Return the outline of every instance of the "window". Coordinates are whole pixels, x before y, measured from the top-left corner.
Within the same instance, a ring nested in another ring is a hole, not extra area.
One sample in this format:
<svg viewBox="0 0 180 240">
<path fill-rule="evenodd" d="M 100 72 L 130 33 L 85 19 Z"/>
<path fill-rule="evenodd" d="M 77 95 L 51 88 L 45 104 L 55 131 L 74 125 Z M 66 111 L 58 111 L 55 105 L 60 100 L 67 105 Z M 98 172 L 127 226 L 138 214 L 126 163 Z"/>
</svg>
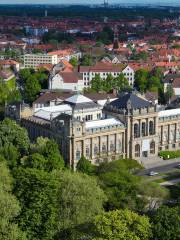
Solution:
<svg viewBox="0 0 180 240">
<path fill-rule="evenodd" d="M 86 146 L 86 157 L 89 157 L 90 155 L 90 151 L 89 146 Z"/>
<path fill-rule="evenodd" d="M 142 124 L 142 128 L 141 126 L 142 130 L 141 128 L 142 136 L 146 136 L 146 125 L 144 121 Z"/>
<path fill-rule="evenodd" d="M 155 154 L 155 142 L 153 140 L 150 144 L 150 154 Z"/>
<path fill-rule="evenodd" d="M 150 121 L 149 124 L 149 134 L 152 135 L 154 134 L 154 125 L 153 121 Z"/>
<path fill-rule="evenodd" d="M 77 149 L 76 154 L 76 160 L 79 160 L 81 157 L 81 153 L 79 149 Z"/>
<path fill-rule="evenodd" d="M 94 154 L 95 156 L 99 153 L 99 149 L 96 144 L 94 147 Z"/>
<path fill-rule="evenodd" d="M 106 145 L 103 143 L 102 148 L 102 153 L 106 153 L 107 151 Z"/>
<path fill-rule="evenodd" d="M 135 157 L 140 157 L 140 146 L 141 145 L 137 144 L 135 146 Z"/>
<path fill-rule="evenodd" d="M 115 146 L 111 140 L 110 145 L 110 151 L 113 152 L 115 151 Z"/>
<path fill-rule="evenodd" d="M 134 138 L 138 138 L 139 136 L 139 127 L 137 123 L 135 124 L 134 125 Z"/>
</svg>

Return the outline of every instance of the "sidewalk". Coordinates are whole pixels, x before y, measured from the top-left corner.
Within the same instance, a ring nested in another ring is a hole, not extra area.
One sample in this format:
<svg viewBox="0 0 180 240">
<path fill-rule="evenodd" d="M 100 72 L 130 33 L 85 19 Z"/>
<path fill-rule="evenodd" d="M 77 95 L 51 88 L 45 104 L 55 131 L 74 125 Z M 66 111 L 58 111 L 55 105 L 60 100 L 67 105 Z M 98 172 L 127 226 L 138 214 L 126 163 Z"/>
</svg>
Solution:
<svg viewBox="0 0 180 240">
<path fill-rule="evenodd" d="M 143 166 L 147 169 L 153 168 L 156 167 L 164 166 L 175 163 L 180 163 L 180 158 L 171 159 L 167 160 L 163 160 L 163 159 L 159 157 L 154 157 L 156 158 L 145 158 L 141 159 L 141 162 Z"/>
</svg>

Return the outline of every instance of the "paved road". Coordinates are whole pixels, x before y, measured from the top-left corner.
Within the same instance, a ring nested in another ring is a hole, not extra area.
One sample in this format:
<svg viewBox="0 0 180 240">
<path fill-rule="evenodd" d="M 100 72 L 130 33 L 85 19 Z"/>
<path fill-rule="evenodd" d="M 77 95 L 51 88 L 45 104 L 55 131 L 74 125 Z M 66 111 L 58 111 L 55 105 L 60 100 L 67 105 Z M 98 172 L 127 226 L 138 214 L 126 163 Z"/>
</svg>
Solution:
<svg viewBox="0 0 180 240">
<path fill-rule="evenodd" d="M 161 186 L 170 186 L 174 185 L 178 183 L 180 183 L 180 178 L 178 179 L 174 179 L 160 183 Z"/>
<path fill-rule="evenodd" d="M 174 171 L 178 169 L 176 167 L 179 163 L 180 165 L 180 160 L 179 162 L 173 163 L 167 165 L 155 167 L 148 169 L 143 170 L 138 173 L 137 175 L 142 176 L 147 176 L 150 171 L 152 171 L 160 173 L 164 173 Z"/>
</svg>

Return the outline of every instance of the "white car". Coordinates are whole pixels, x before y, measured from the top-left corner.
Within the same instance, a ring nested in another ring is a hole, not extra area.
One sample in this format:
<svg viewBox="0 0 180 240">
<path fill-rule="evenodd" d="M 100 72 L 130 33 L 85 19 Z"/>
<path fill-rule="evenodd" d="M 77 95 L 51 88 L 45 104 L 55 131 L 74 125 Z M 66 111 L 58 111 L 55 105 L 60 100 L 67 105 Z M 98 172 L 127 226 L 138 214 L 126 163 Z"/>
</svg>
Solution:
<svg viewBox="0 0 180 240">
<path fill-rule="evenodd" d="M 149 176 L 154 176 L 160 174 L 157 172 L 151 171 L 150 173 L 149 171 Z"/>
</svg>

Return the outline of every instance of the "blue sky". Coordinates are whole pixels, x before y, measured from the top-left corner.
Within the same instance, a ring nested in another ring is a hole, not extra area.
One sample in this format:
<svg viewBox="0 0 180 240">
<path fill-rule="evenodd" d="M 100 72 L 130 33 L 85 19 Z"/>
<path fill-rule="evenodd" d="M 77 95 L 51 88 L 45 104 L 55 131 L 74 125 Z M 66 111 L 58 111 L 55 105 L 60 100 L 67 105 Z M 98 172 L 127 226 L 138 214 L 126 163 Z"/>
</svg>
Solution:
<svg viewBox="0 0 180 240">
<path fill-rule="evenodd" d="M 0 0 L 0 3 L 3 4 L 21 4 L 28 3 L 26 4 L 32 3 L 30 4 L 38 3 L 36 4 L 43 3 L 48 4 L 48 3 L 52 4 L 53 3 L 66 4 L 70 4 L 70 3 L 74 4 L 77 3 L 81 3 L 83 4 L 87 2 L 88 1 L 80 0 Z M 109 0 L 110 3 L 132 3 L 145 3 L 150 4 L 148 3 L 155 4 L 161 4 L 161 5 L 165 4 L 169 4 L 176 5 L 176 4 L 180 5 L 180 0 Z M 88 3 L 99 3 L 103 2 L 103 0 L 89 0 Z"/>
</svg>

